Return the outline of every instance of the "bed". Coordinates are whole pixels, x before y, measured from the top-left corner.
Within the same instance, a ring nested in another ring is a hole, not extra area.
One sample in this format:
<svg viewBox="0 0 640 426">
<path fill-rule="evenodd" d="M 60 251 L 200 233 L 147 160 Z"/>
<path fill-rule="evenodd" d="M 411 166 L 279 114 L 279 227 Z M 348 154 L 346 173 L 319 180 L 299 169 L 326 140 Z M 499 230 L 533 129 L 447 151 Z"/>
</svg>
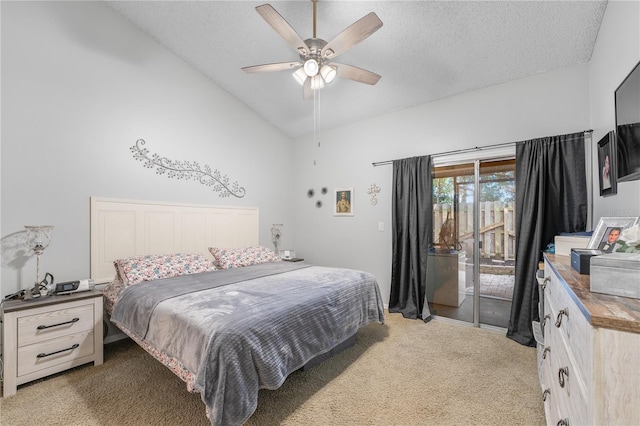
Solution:
<svg viewBox="0 0 640 426">
<path fill-rule="evenodd" d="M 258 389 L 277 389 L 290 373 L 320 359 L 352 342 L 358 329 L 371 322 L 384 322 L 382 299 L 375 278 L 368 273 L 351 269 L 320 267 L 300 262 L 284 262 L 269 249 L 257 245 L 258 224 L 257 209 L 224 208 L 223 228 L 216 228 L 216 219 L 220 219 L 219 207 L 184 205 L 92 198 L 92 278 L 95 265 L 111 264 L 111 274 L 104 267 L 96 269 L 95 280 L 100 274 L 111 277 L 105 290 L 105 309 L 114 324 L 184 381 L 191 392 L 199 392 L 206 407 L 207 415 L 214 426 L 243 424 L 257 408 Z M 184 236 L 203 236 L 188 227 L 194 226 L 193 218 L 201 214 L 203 220 L 196 223 L 206 230 L 203 241 L 191 242 Z M 164 242 L 163 253 L 153 253 L 151 240 Z M 158 221 L 154 211 L 159 211 L 165 220 Z M 149 252 L 136 252 L 136 244 Z M 150 217 L 156 219 L 157 230 Z"/>
</svg>

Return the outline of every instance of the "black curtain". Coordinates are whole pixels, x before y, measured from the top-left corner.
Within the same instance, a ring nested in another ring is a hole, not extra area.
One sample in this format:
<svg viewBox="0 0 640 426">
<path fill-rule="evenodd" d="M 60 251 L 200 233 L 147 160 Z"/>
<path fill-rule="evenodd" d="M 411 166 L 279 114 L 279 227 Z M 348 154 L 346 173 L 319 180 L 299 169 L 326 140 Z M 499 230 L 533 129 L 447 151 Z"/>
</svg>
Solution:
<svg viewBox="0 0 640 426">
<path fill-rule="evenodd" d="M 429 155 L 393 161 L 393 190 L 392 219 L 393 223 L 391 292 L 389 303 L 389 312 L 400 313 L 406 318 L 416 319 L 420 317 L 426 321 L 431 319 L 428 304 L 424 303 L 426 281 L 426 257 L 432 233 L 432 194 L 431 159 Z"/>
<path fill-rule="evenodd" d="M 588 201 L 585 168 L 585 155 L 584 132 L 537 139 L 516 143 L 516 233 L 517 237 L 515 271 L 515 284 L 507 336 L 513 340 L 524 345 L 536 346 L 531 322 L 539 320 L 537 282 L 535 278 L 538 262 L 542 260 L 542 253 L 548 244 L 554 242 L 554 236 L 562 232 L 580 232 L 586 229 Z"/>
</svg>

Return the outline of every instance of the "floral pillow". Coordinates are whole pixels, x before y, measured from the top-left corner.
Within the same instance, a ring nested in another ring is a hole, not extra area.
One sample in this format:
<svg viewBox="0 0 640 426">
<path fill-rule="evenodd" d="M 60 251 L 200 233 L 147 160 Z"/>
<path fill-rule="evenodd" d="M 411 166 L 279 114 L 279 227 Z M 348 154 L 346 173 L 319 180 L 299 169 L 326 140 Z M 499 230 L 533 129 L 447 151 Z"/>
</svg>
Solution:
<svg viewBox="0 0 640 426">
<path fill-rule="evenodd" d="M 120 277 L 125 286 L 136 284 L 141 282 L 178 276 L 215 270 L 215 268 L 207 258 L 201 254 L 172 254 L 170 255 L 151 255 L 132 257 L 117 260 L 114 262 L 118 276 Z"/>
<path fill-rule="evenodd" d="M 276 255 L 273 251 L 267 248 L 258 246 L 238 248 L 220 248 L 210 247 L 208 251 L 213 255 L 215 267 L 219 269 L 225 269 L 241 267 L 264 263 L 281 261 L 281 258 Z"/>
</svg>

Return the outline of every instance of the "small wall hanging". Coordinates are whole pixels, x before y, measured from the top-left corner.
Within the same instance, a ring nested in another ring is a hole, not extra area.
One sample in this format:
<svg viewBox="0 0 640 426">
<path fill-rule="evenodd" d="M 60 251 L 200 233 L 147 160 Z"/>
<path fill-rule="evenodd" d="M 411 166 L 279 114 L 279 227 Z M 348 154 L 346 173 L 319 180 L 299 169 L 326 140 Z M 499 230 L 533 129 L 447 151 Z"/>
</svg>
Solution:
<svg viewBox="0 0 640 426">
<path fill-rule="evenodd" d="M 598 165 L 600 189 L 600 196 L 613 195 L 617 193 L 617 165 L 615 159 L 615 153 L 617 152 L 615 135 L 613 131 L 609 131 L 598 143 Z"/>
<path fill-rule="evenodd" d="M 371 204 L 375 206 L 378 202 L 377 195 L 381 190 L 380 186 L 379 188 L 374 182 L 369 188 L 366 192 L 371 195 Z"/>
<path fill-rule="evenodd" d="M 309 198 L 313 198 L 315 194 L 315 190 L 313 189 L 309 189 L 307 192 L 307 197 Z M 327 187 L 322 187 L 320 192 L 321 192 L 322 195 L 326 195 L 328 192 L 328 191 Z M 321 208 L 323 204 L 321 200 L 318 200 L 315 205 L 316 205 L 317 208 Z"/>
<path fill-rule="evenodd" d="M 334 216 L 353 216 L 354 201 L 353 192 L 353 188 L 335 188 L 334 191 Z"/>
<path fill-rule="evenodd" d="M 189 180 L 195 180 L 206 186 L 211 187 L 213 191 L 218 192 L 219 197 L 226 197 L 233 196 L 239 198 L 245 197 L 245 187 L 240 187 L 237 182 L 229 183 L 229 179 L 226 175 L 222 175 L 217 169 L 212 170 L 210 166 L 205 165 L 201 167 L 199 163 L 194 161 L 176 161 L 154 154 L 150 156 L 148 149 L 143 147 L 146 142 L 142 139 L 138 139 L 135 146 L 129 147 L 135 159 L 145 162 L 144 167 L 149 168 L 156 168 L 156 174 L 165 175 L 170 178 Z"/>
</svg>

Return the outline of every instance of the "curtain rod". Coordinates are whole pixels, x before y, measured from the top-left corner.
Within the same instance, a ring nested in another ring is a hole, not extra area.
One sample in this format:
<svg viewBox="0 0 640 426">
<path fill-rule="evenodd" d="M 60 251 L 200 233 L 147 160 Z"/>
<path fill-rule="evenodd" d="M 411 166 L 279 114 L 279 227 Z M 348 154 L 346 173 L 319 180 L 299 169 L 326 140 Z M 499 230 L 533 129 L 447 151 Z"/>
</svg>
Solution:
<svg viewBox="0 0 640 426">
<path fill-rule="evenodd" d="M 516 144 L 518 142 L 509 142 L 507 143 L 495 144 L 481 147 L 477 147 L 467 148 L 438 153 L 430 156 L 434 157 L 446 155 L 467 152 L 478 150 L 507 146 Z M 375 167 L 383 165 L 387 165 L 392 164 L 394 160 L 385 160 L 387 161 L 374 162 L 371 164 Z M 586 133 L 591 133 L 594 131 L 591 129 L 583 131 Z"/>
</svg>

